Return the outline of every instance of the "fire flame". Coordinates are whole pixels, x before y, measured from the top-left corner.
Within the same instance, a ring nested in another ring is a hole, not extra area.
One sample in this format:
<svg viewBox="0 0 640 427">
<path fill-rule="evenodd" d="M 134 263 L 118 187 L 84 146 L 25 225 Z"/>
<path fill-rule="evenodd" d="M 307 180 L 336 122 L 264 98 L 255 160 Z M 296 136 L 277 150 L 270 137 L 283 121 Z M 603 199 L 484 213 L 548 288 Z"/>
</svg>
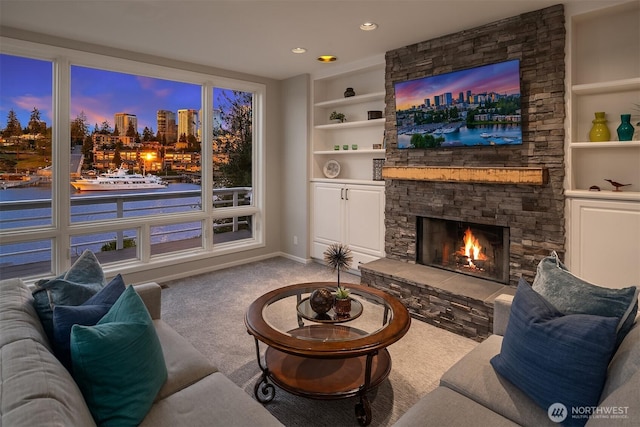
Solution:
<svg viewBox="0 0 640 427">
<path fill-rule="evenodd" d="M 488 258 L 481 252 L 482 248 L 477 238 L 473 234 L 469 227 L 465 232 L 463 240 L 464 244 L 459 253 L 464 254 L 470 260 L 485 260 Z"/>
</svg>

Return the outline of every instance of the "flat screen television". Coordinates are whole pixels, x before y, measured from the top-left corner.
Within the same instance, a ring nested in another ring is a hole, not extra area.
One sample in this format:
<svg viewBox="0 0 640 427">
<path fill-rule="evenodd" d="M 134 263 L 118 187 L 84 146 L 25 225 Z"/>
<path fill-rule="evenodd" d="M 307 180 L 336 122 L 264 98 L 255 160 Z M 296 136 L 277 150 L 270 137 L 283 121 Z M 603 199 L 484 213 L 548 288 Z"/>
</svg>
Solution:
<svg viewBox="0 0 640 427">
<path fill-rule="evenodd" d="M 424 149 L 446 147 L 496 146 L 522 144 L 520 89 L 520 74 L 519 59 L 503 62 L 427 77 L 395 83 L 396 119 L 398 138 L 398 148 Z"/>
</svg>

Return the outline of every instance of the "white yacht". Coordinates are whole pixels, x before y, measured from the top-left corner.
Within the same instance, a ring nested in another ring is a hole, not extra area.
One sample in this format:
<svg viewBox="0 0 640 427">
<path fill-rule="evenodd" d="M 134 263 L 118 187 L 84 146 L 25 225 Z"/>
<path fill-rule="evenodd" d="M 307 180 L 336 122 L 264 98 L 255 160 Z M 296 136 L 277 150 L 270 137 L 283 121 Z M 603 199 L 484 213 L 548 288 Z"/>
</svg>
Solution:
<svg viewBox="0 0 640 427">
<path fill-rule="evenodd" d="M 166 187 L 168 184 L 159 177 L 154 175 L 128 174 L 128 169 L 120 167 L 116 170 L 101 174 L 95 178 L 82 178 L 71 182 L 71 185 L 78 190 L 83 191 L 100 191 L 123 190 L 148 189 L 154 189 Z"/>
</svg>

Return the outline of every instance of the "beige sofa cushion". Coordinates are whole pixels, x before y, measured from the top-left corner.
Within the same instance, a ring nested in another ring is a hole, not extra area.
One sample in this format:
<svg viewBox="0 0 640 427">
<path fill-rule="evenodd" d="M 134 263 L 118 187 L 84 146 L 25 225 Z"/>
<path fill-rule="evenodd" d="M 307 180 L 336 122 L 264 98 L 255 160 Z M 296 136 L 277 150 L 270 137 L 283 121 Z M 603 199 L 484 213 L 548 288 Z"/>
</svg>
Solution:
<svg viewBox="0 0 640 427">
<path fill-rule="evenodd" d="M 422 398 L 414 405 L 395 423 L 393 427 L 440 427 L 444 426 L 451 427 L 486 426 L 497 427 L 517 427 L 518 425 L 472 400 L 446 387 L 439 387 Z"/>
<path fill-rule="evenodd" d="M 33 298 L 28 288 L 24 285 L 20 279 L 8 279 L 0 281 L 0 313 L 0 347 L 17 340 L 30 338 L 40 343 L 48 349 L 51 349 L 46 335 L 33 305 Z"/>
<path fill-rule="evenodd" d="M 249 397 L 245 391 L 238 387 L 221 373 L 217 372 L 208 376 L 200 381 L 160 401 L 156 402 L 139 427 L 173 427 L 177 426 L 202 427 L 218 426 L 233 427 L 260 426 L 265 427 L 272 426 L 276 427 L 283 426 L 261 404 Z"/>
<path fill-rule="evenodd" d="M 0 423 L 7 426 L 95 426 L 93 419 L 77 386 L 69 373 L 46 347 L 33 339 L 21 339 L 0 347 L 0 381 L 2 385 L 1 406 L 2 421 Z"/>
<path fill-rule="evenodd" d="M 502 337 L 496 335 L 492 335 L 464 357 L 442 376 L 440 384 L 453 390 L 500 414 L 521 425 L 540 426 L 558 426 L 547 417 L 547 411 L 540 407 L 515 386 L 497 373 L 488 361 L 501 351 Z"/>
<path fill-rule="evenodd" d="M 162 399 L 187 387 L 205 377 L 217 371 L 217 369 L 198 351 L 184 338 L 162 320 L 154 320 L 154 324 L 162 349 L 168 373 L 168 378 L 157 395 L 155 401 Z"/>
</svg>

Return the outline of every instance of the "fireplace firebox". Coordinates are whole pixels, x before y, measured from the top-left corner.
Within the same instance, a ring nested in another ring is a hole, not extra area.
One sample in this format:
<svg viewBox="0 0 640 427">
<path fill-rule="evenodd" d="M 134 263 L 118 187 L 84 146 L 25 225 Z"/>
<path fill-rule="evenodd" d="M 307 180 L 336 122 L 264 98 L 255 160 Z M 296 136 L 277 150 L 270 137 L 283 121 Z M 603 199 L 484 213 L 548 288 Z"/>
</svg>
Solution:
<svg viewBox="0 0 640 427">
<path fill-rule="evenodd" d="M 441 268 L 498 282 L 509 284 L 509 229 L 506 227 L 427 217 L 417 217 L 416 262 L 420 264 Z"/>
</svg>

